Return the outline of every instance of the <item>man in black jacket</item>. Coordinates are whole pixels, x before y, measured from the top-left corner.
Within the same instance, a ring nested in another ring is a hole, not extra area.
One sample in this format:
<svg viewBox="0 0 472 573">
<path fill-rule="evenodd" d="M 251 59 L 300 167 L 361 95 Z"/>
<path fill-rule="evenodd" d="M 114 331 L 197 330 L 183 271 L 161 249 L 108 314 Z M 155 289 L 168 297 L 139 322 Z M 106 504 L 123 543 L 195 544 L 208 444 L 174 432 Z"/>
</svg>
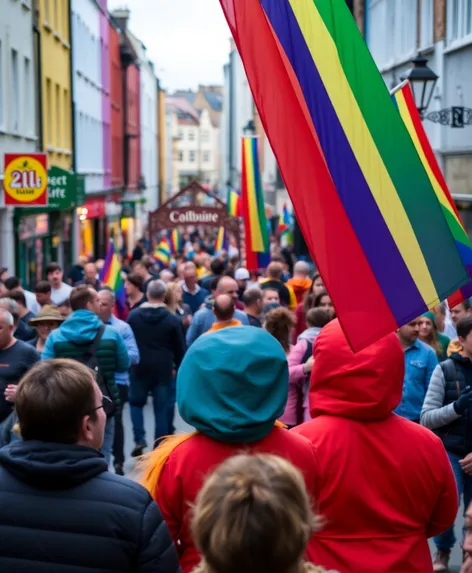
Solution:
<svg viewBox="0 0 472 573">
<path fill-rule="evenodd" d="M 16 409 L 23 440 L 0 449 L 0 528 L 1 532 L 0 571 L 38 573 L 66 573 L 80 571 L 106 571 L 110 573 L 175 573 L 179 571 L 178 557 L 167 527 L 158 508 L 147 491 L 136 483 L 108 472 L 104 457 L 98 450 L 102 444 L 106 419 L 107 402 L 95 381 L 91 370 L 76 361 L 59 359 L 39 362 L 22 379 L 16 392 Z"/>
<path fill-rule="evenodd" d="M 132 367 L 130 377 L 129 399 L 134 438 L 136 446 L 132 452 L 133 457 L 141 455 L 147 446 L 144 427 L 143 408 L 147 401 L 148 395 L 152 393 L 155 422 L 155 442 L 170 433 L 168 414 L 169 402 L 172 398 L 172 380 L 176 370 L 181 364 L 186 348 L 181 321 L 169 311 L 163 302 L 167 291 L 167 285 L 161 280 L 150 281 L 147 290 L 147 297 L 148 301 L 130 313 L 128 321 L 134 333 L 140 354 L 140 363 Z"/>
</svg>

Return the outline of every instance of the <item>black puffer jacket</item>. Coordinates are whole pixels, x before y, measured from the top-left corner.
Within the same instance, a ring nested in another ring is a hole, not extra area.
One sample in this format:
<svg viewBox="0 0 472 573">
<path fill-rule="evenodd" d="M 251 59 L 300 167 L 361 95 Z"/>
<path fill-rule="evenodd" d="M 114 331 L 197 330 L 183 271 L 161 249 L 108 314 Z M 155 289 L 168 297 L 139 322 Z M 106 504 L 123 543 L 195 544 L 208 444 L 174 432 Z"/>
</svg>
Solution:
<svg viewBox="0 0 472 573">
<path fill-rule="evenodd" d="M 180 571 L 177 554 L 169 532 L 158 508 L 146 490 L 138 484 L 108 472 L 105 460 L 99 452 L 88 447 L 28 441 L 15 443 L 0 450 L 0 571 L 11 573 L 91 573 L 175 573 Z"/>
</svg>

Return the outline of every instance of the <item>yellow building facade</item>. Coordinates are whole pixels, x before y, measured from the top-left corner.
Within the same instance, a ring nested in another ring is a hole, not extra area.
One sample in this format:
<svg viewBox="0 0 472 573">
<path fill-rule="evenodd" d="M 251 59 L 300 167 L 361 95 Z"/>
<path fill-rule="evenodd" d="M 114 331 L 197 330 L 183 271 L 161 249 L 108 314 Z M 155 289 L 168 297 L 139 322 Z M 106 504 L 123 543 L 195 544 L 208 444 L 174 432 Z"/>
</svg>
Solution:
<svg viewBox="0 0 472 573">
<path fill-rule="evenodd" d="M 68 169 L 72 169 L 72 126 L 70 37 L 69 20 L 70 0 L 38 0 L 40 39 L 40 70 L 43 146 L 48 155 L 48 165 Z"/>
</svg>

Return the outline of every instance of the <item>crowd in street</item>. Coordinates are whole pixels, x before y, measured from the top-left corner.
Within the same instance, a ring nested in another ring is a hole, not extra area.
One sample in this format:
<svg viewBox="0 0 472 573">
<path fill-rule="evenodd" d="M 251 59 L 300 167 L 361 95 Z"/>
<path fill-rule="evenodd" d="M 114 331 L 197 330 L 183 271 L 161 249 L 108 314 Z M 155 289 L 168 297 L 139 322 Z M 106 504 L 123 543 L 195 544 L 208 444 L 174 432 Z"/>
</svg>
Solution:
<svg viewBox="0 0 472 573">
<path fill-rule="evenodd" d="M 99 280 L 103 262 L 80 258 L 66 275 L 57 263 L 48 264 L 45 277 L 30 292 L 4 268 L 0 277 L 0 543 L 0 571 L 61 572 L 76 571 L 238 573 L 338 572 L 343 573 L 446 573 L 455 542 L 454 525 L 461 497 L 466 513 L 463 573 L 472 573 L 472 426 L 472 308 L 468 300 L 451 309 L 445 302 L 358 353 L 353 353 L 338 322 L 329 293 L 312 265 L 273 245 L 272 261 L 261 274 L 246 270 L 237 253 L 214 252 L 212 238 L 196 234 L 163 269 L 140 240 L 129 260 L 121 260 L 127 305 L 121 306 L 115 292 Z M 151 397 L 154 417 L 154 436 L 146 436 L 143 409 Z M 123 415 L 130 415 L 135 448 L 126 453 Z M 176 404 L 181 418 L 195 430 L 191 433 L 175 433 L 174 416 Z M 127 456 L 138 460 L 132 481 L 123 475 Z M 433 536 L 437 551 L 432 560 L 427 541 Z"/>
</svg>

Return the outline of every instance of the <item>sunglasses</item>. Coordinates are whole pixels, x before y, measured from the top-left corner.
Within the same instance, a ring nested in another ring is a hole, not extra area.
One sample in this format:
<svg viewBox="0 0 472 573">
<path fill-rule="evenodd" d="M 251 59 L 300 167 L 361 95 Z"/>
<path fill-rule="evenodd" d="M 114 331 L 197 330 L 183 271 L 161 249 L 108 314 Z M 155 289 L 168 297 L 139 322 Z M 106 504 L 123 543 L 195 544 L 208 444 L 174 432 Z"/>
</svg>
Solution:
<svg viewBox="0 0 472 573">
<path fill-rule="evenodd" d="M 94 412 L 100 409 L 102 407 L 106 415 L 110 415 L 113 414 L 114 410 L 114 405 L 113 401 L 110 397 L 103 395 L 102 398 L 102 404 L 99 406 L 93 409 L 92 412 Z"/>
</svg>

